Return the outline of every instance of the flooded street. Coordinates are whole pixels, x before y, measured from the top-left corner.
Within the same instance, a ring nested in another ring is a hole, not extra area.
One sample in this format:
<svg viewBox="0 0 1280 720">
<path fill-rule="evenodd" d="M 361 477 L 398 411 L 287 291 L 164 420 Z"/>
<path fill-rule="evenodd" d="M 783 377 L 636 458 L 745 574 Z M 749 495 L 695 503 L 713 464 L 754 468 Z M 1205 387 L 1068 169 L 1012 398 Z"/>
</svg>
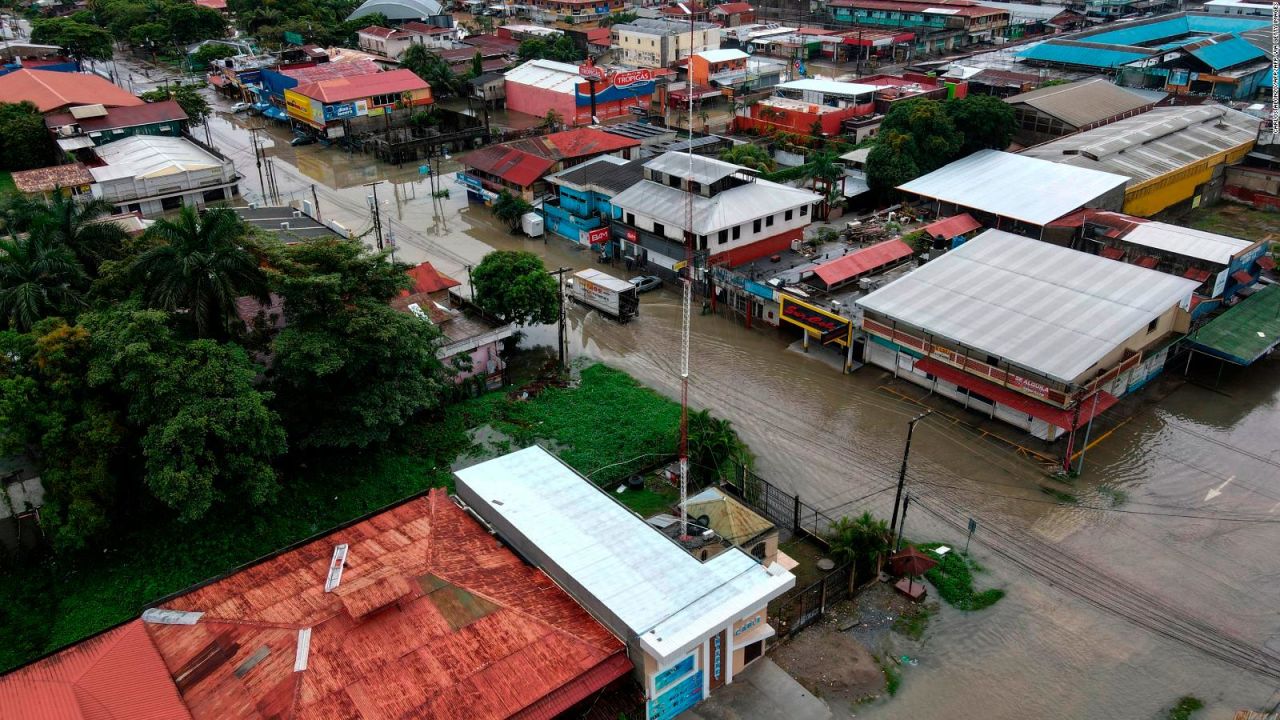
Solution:
<svg viewBox="0 0 1280 720">
<path fill-rule="evenodd" d="M 1006 598 L 991 609 L 969 615 L 944 606 L 918 650 L 919 666 L 904 668 L 904 685 L 893 700 L 855 709 L 860 718 L 1151 718 L 1188 693 L 1206 700 L 1205 718 L 1228 718 L 1238 708 L 1270 709 L 1279 699 L 1280 679 L 1251 672 L 1187 644 L 1232 646 L 1232 639 L 1280 653 L 1280 365 L 1275 359 L 1225 378 L 1217 390 L 1166 382 L 1170 395 L 1145 407 L 1087 454 L 1084 476 L 1073 482 L 1078 506 L 1040 491 L 1046 469 L 937 415 L 917 426 L 907 489 L 920 499 L 906 518 L 909 537 L 964 542 L 952 523 L 980 522 L 970 551 L 987 570 L 977 582 L 1006 588 Z M 908 420 L 922 409 L 881 389 L 893 376 L 870 366 L 846 377 L 824 360 L 788 349 L 794 337 L 771 330 L 747 330 L 722 316 L 698 315 L 692 320 L 691 403 L 730 419 L 757 455 L 759 474 L 833 516 L 871 511 L 888 518 Z M 267 130 L 281 202 L 318 199 L 320 214 L 363 234 L 371 228 L 364 183 L 385 180 L 377 189 L 385 225 L 394 234 L 397 259 L 411 264 L 426 260 L 465 283 L 468 268 L 492 249 L 527 249 L 544 257 L 548 266 L 590 267 L 596 258 L 555 237 L 535 240 L 509 235 L 483 206 L 469 206 L 449 160 L 441 164 L 449 199 L 435 200 L 417 166 L 398 168 L 322 146 L 289 147 L 287 130 Z M 607 361 L 674 398 L 678 392 L 678 295 L 668 287 L 643 296 L 641 317 L 626 326 L 575 306 L 568 317 L 572 356 Z M 209 122 L 215 145 L 237 163 L 246 200 L 262 201 L 246 123 L 262 121 L 221 113 Z M 532 328 L 526 343 L 554 342 L 554 328 Z M 1124 618 L 1147 617 L 1147 628 Z M 1161 618 L 1178 621 L 1161 631 Z"/>
</svg>

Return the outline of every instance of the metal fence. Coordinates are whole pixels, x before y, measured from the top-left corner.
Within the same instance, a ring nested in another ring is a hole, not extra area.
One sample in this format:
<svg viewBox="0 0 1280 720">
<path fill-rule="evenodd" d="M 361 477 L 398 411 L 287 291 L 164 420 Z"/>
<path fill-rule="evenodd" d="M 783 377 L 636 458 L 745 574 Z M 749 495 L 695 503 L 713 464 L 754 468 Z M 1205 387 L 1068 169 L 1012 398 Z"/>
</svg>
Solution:
<svg viewBox="0 0 1280 720">
<path fill-rule="evenodd" d="M 828 607 L 851 596 L 855 590 L 855 570 L 853 564 L 849 563 L 836 568 L 821 579 L 807 587 L 789 595 L 775 606 L 770 606 L 770 613 L 780 637 L 785 637 L 797 632 L 820 619 Z"/>
</svg>

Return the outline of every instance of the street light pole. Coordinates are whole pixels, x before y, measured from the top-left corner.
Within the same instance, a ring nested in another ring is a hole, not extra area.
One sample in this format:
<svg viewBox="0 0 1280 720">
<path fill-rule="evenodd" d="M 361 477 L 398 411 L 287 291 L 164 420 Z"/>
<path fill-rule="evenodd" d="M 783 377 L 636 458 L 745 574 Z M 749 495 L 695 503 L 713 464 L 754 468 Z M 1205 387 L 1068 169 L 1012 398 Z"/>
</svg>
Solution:
<svg viewBox="0 0 1280 720">
<path fill-rule="evenodd" d="M 926 411 L 908 421 L 908 432 L 905 445 L 896 492 L 892 517 L 889 527 L 891 532 L 900 540 L 900 535 L 897 531 L 897 524 L 899 509 L 902 499 L 911 445 L 915 424 L 930 414 L 931 410 Z"/>
</svg>

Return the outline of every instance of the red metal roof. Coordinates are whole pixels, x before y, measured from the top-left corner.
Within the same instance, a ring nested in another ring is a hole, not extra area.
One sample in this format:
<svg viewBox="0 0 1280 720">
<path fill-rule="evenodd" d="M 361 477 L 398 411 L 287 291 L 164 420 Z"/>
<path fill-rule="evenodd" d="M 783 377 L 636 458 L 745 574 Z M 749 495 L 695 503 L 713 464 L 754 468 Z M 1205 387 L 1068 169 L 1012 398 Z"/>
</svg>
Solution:
<svg viewBox="0 0 1280 720">
<path fill-rule="evenodd" d="M 434 491 L 163 603 L 165 609 L 205 613 L 192 625 L 150 623 L 146 625 L 196 720 L 291 718 L 295 720 L 389 720 L 403 718 L 490 720 L 574 704 L 631 670 L 623 646 L 542 572 L 527 565 L 451 501 L 443 489 Z M 336 544 L 348 544 L 346 565 L 336 590 L 324 592 L 325 581 Z"/>
<path fill-rule="evenodd" d="M 0 77 L 0 102 L 13 103 L 29 101 L 36 105 L 41 112 L 49 112 L 71 106 L 99 104 L 109 107 L 144 105 L 144 101 L 97 75 L 77 73 L 20 69 Z"/>
<path fill-rule="evenodd" d="M 910 257 L 913 252 L 911 248 L 900 240 L 895 239 L 886 241 L 861 249 L 850 254 L 815 267 L 815 274 L 829 287 L 842 283 L 881 266 Z"/>
<path fill-rule="evenodd" d="M 343 77 L 303 84 L 293 88 L 295 92 L 327 104 L 363 99 L 377 95 L 396 94 L 411 91 L 429 89 L 429 84 L 407 69 L 398 69 L 385 72 Z"/>
<path fill-rule="evenodd" d="M 1145 255 L 1137 259 L 1133 264 L 1149 269 L 1153 269 L 1158 265 L 1159 261 L 1157 257 L 1149 255 Z"/>
<path fill-rule="evenodd" d="M 372 60 L 365 57 L 348 61 L 323 63 L 313 66 L 290 69 L 281 71 L 281 73 L 296 80 L 300 85 L 344 77 L 372 75 L 381 72 L 381 68 Z"/>
<path fill-rule="evenodd" d="M 536 155 L 505 145 L 496 145 L 478 149 L 460 157 L 459 162 L 463 165 L 496 176 L 520 187 L 528 187 L 548 173 L 556 165 L 554 160 Z"/>
<path fill-rule="evenodd" d="M 966 213 L 938 220 L 921 228 L 932 237 L 942 237 L 949 240 L 956 237 L 981 228 L 982 224 Z"/>
<path fill-rule="evenodd" d="M 830 0 L 829 5 L 837 7 L 850 7 L 880 10 L 891 10 L 909 12 L 945 11 L 949 15 L 956 15 L 974 17 L 982 17 L 999 14 L 1008 14 L 1009 10 L 980 6 L 972 2 L 958 2 L 954 0 L 941 2 L 924 0 Z"/>
<path fill-rule="evenodd" d="M 1118 398 L 1104 391 L 1098 391 L 1096 404 L 1092 395 L 1080 402 L 1078 419 L 1075 407 L 1066 409 L 1047 404 L 988 380 L 981 378 L 932 358 L 925 358 L 914 361 L 916 367 L 941 379 L 981 395 L 1057 427 L 1070 430 L 1083 426 L 1093 417 L 1101 414 L 1118 403 Z"/>
<path fill-rule="evenodd" d="M 1231 278 L 1241 285 L 1248 285 L 1254 283 L 1254 277 L 1246 270 L 1239 270 L 1231 273 Z"/>
<path fill-rule="evenodd" d="M 52 128 L 78 123 L 82 132 L 99 132 L 119 128 L 125 128 L 174 121 L 186 121 L 188 117 L 179 104 L 172 99 L 158 102 L 150 102 L 135 106 L 117 107 L 108 108 L 106 116 L 78 119 L 74 118 L 69 112 L 53 114 L 46 117 L 46 126 Z"/>
<path fill-rule="evenodd" d="M 189 720 L 191 716 L 183 702 L 160 654 L 140 620 L 134 620 L 72 646 L 44 659 L 0 677 L 0 716 L 8 720 Z"/>
<path fill-rule="evenodd" d="M 453 33 L 455 30 L 451 27 L 443 27 L 428 25 L 424 23 L 416 21 L 403 23 L 400 27 L 400 31 L 425 35 L 436 35 Z"/>
<path fill-rule="evenodd" d="M 1105 258 L 1118 261 L 1123 259 L 1125 252 L 1123 249 L 1114 247 L 1104 247 L 1099 251 L 1099 255 Z"/>
<path fill-rule="evenodd" d="M 406 271 L 408 276 L 413 280 L 413 286 L 409 294 L 418 293 L 433 293 L 459 286 L 460 282 L 437 271 L 430 262 L 424 262 Z"/>
<path fill-rule="evenodd" d="M 1183 277 L 1201 282 L 1205 281 L 1213 274 L 1208 270 L 1194 268 L 1190 268 L 1184 273 Z"/>
<path fill-rule="evenodd" d="M 195 4 L 202 7 L 219 11 L 226 10 L 227 8 L 227 0 L 195 0 Z"/>
<path fill-rule="evenodd" d="M 603 154 L 640 146 L 640 141 L 592 128 L 578 128 L 552 134 L 536 139 L 555 149 L 546 155 L 558 159 L 573 159 Z"/>
<path fill-rule="evenodd" d="M 726 14 L 736 14 L 752 12 L 753 8 L 748 2 L 732 2 L 720 4 L 714 7 L 712 10 Z"/>
<path fill-rule="evenodd" d="M 358 34 L 363 34 L 384 39 L 389 37 L 397 31 L 390 28 L 374 25 L 357 30 Z"/>
</svg>

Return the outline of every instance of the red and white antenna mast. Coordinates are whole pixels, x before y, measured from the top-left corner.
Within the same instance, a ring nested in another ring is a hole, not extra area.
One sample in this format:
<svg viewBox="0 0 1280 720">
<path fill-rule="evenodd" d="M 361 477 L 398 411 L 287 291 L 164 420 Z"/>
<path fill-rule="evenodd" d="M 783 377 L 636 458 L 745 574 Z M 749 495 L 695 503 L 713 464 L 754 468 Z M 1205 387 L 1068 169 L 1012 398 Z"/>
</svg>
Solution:
<svg viewBox="0 0 1280 720">
<path fill-rule="evenodd" d="M 687 509 L 688 477 L 688 388 L 690 357 L 690 334 L 693 274 L 694 270 L 693 186 L 694 179 L 693 160 L 693 137 L 694 91 L 692 72 L 692 57 L 694 53 L 695 32 L 695 15 L 690 7 L 682 2 L 677 5 L 690 17 L 689 49 L 686 61 L 686 89 L 688 105 L 688 141 L 687 145 L 688 173 L 685 185 L 686 201 L 685 257 L 682 291 L 681 347 L 680 492 L 680 527 L 682 539 L 689 536 Z"/>
</svg>

